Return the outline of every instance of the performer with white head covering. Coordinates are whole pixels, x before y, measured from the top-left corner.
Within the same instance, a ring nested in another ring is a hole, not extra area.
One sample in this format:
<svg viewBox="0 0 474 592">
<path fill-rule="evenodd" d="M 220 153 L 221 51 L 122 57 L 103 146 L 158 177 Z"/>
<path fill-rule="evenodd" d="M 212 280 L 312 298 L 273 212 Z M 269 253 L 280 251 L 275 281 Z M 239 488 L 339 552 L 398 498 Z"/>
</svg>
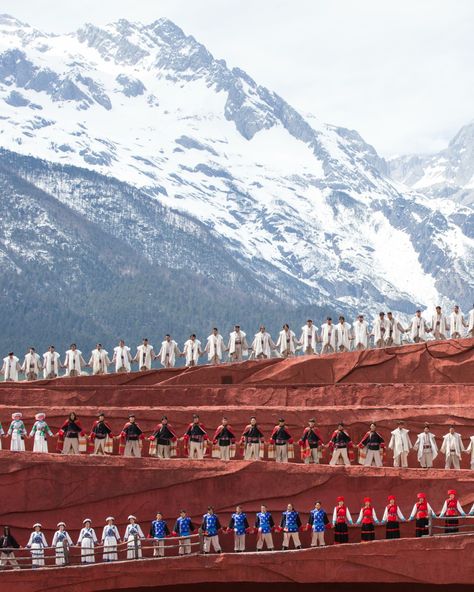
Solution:
<svg viewBox="0 0 474 592">
<path fill-rule="evenodd" d="M 106 518 L 106 524 L 103 529 L 101 541 L 102 541 L 104 547 L 103 552 L 103 561 L 106 562 L 114 561 L 118 560 L 117 545 L 120 541 L 120 537 L 119 532 L 116 526 L 114 517 L 110 516 Z"/>
<path fill-rule="evenodd" d="M 46 566 L 45 565 L 44 552 L 44 548 L 48 546 L 46 539 L 42 531 L 42 526 L 39 522 L 33 525 L 33 531 L 30 536 L 29 540 L 27 544 L 27 548 L 31 549 L 32 565 L 32 569 Z"/>
<path fill-rule="evenodd" d="M 10 451 L 25 451 L 25 443 L 24 439 L 27 435 L 27 431 L 24 424 L 22 420 L 22 412 L 14 412 L 12 415 L 12 420 L 8 430 L 7 435 L 11 436 Z"/>
<path fill-rule="evenodd" d="M 127 559 L 135 559 L 142 558 L 141 539 L 146 538 L 140 526 L 137 522 L 137 518 L 133 515 L 129 515 L 127 519 L 128 519 L 129 523 L 126 528 L 123 540 L 127 542 Z"/>
<path fill-rule="evenodd" d="M 30 433 L 29 437 L 34 437 L 34 441 L 33 452 L 48 453 L 48 449 L 47 436 L 53 437 L 53 433 L 49 427 L 45 420 L 46 416 L 44 412 L 40 412 L 35 415 L 35 422 Z"/>
<path fill-rule="evenodd" d="M 86 564 L 95 562 L 95 552 L 94 547 L 98 542 L 98 540 L 95 531 L 92 527 L 92 522 L 90 518 L 86 518 L 83 522 L 83 527 L 80 532 L 77 544 L 81 546 L 81 563 Z"/>
<path fill-rule="evenodd" d="M 70 536 L 66 530 L 66 525 L 64 522 L 60 522 L 56 525 L 58 530 L 54 534 L 52 542 L 52 546 L 56 548 L 56 553 L 55 562 L 58 566 L 62 565 L 66 565 L 66 560 L 65 549 L 69 549 L 70 546 L 73 546 L 73 542 Z"/>
</svg>

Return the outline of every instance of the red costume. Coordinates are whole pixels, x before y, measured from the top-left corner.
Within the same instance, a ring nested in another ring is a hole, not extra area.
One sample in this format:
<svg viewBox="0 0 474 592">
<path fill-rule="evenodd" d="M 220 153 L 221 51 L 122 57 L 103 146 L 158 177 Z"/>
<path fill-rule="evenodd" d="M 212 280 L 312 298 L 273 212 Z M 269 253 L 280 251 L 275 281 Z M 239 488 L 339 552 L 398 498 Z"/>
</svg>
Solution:
<svg viewBox="0 0 474 592">
<path fill-rule="evenodd" d="M 347 507 L 344 502 L 344 497 L 340 496 L 336 500 L 338 504 L 334 509 L 333 515 L 334 535 L 334 540 L 335 544 L 341 544 L 349 542 L 348 535 L 348 522 L 352 525 L 352 520 L 350 517 L 350 513 Z M 343 504 L 339 505 L 340 501 Z"/>
<path fill-rule="evenodd" d="M 370 541 L 375 540 L 375 531 L 374 524 L 378 521 L 374 510 L 371 504 L 371 499 L 368 497 L 364 498 L 364 505 L 361 509 L 359 516 L 358 523 L 362 525 L 361 530 L 361 541 Z M 365 504 L 369 504 L 368 506 Z"/>
</svg>

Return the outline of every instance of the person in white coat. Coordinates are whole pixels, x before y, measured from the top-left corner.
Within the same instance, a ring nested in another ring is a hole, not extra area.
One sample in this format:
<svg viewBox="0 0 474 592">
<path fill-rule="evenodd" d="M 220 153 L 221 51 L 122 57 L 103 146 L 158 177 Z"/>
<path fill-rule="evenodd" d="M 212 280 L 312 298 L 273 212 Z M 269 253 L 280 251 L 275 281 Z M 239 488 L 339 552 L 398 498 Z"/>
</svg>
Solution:
<svg viewBox="0 0 474 592">
<path fill-rule="evenodd" d="M 48 453 L 48 448 L 47 437 L 53 437 L 53 433 L 49 427 L 45 420 L 46 416 L 44 412 L 40 412 L 35 415 L 35 422 L 28 437 L 34 437 L 33 452 Z"/>
<path fill-rule="evenodd" d="M 101 540 L 104 547 L 103 550 L 103 562 L 109 562 L 118 560 L 117 545 L 121 541 L 114 517 L 110 516 L 106 518 L 106 524 L 103 529 Z"/>
<path fill-rule="evenodd" d="M 164 340 L 161 344 L 160 350 L 154 359 L 159 358 L 161 365 L 166 368 L 171 368 L 175 366 L 176 360 L 177 357 L 182 356 L 178 346 L 177 342 L 172 339 L 170 334 L 166 334 Z"/>
<path fill-rule="evenodd" d="M 351 325 L 345 321 L 344 316 L 339 316 L 339 322 L 335 325 L 336 347 L 336 352 L 346 352 L 350 351 L 351 347 L 352 336 L 351 329 Z"/>
<path fill-rule="evenodd" d="M 331 317 L 327 317 L 326 321 L 321 327 L 321 333 L 320 337 L 322 345 L 321 354 L 327 354 L 334 353 L 336 350 L 336 334 L 334 325 Z"/>
<path fill-rule="evenodd" d="M 66 370 L 66 376 L 79 376 L 82 369 L 86 364 L 82 356 L 82 352 L 77 349 L 77 345 L 74 343 L 70 345 L 70 349 L 66 351 L 65 357 L 65 361 L 63 366 Z"/>
<path fill-rule="evenodd" d="M 50 379 L 55 378 L 59 376 L 60 362 L 60 357 L 59 353 L 55 351 L 55 345 L 50 345 L 47 352 L 43 353 L 43 375 L 45 379 Z"/>
<path fill-rule="evenodd" d="M 135 559 L 142 558 L 141 539 L 146 538 L 140 526 L 137 522 L 137 518 L 133 515 L 129 515 L 128 518 L 129 523 L 126 528 L 123 540 L 127 542 L 127 559 Z"/>
<path fill-rule="evenodd" d="M 33 531 L 30 536 L 27 546 L 31 551 L 32 562 L 31 563 L 33 569 L 43 567 L 45 566 L 44 550 L 48 545 L 45 537 L 42 531 L 42 526 L 39 522 L 33 525 Z"/>
<path fill-rule="evenodd" d="M 405 429 L 403 421 L 399 421 L 396 429 L 391 432 L 391 439 L 388 446 L 393 452 L 394 459 L 393 464 L 394 467 L 400 467 L 404 468 L 408 467 L 408 454 L 412 447 L 413 447 L 409 437 L 409 430 Z"/>
<path fill-rule="evenodd" d="M 285 358 L 291 357 L 295 356 L 298 343 L 296 339 L 295 333 L 291 330 L 288 324 L 284 324 L 277 340 L 276 347 L 281 356 Z"/>
<path fill-rule="evenodd" d="M 14 412 L 12 415 L 12 420 L 6 435 L 11 436 L 10 449 L 12 451 L 25 451 L 25 440 L 24 440 L 27 435 L 27 431 L 24 424 L 22 420 L 22 412 Z"/>
<path fill-rule="evenodd" d="M 83 528 L 81 529 L 77 543 L 81 548 L 81 563 L 86 564 L 95 562 L 95 552 L 94 548 L 98 541 L 95 531 L 92 527 L 92 522 L 90 518 L 83 519 Z"/>
<path fill-rule="evenodd" d="M 385 313 L 380 311 L 378 318 L 376 318 L 373 324 L 371 335 L 374 337 L 374 346 L 377 348 L 381 348 L 385 346 L 385 338 L 389 328 L 387 319 L 385 317 Z"/>
<path fill-rule="evenodd" d="M 363 314 L 359 314 L 356 320 L 353 325 L 354 349 L 358 351 L 364 350 L 369 347 L 369 343 L 370 333 L 368 324 L 365 320 Z"/>
<path fill-rule="evenodd" d="M 305 355 L 311 355 L 317 353 L 317 343 L 318 339 L 317 334 L 318 327 L 314 325 L 312 320 L 308 319 L 306 323 L 302 328 L 301 336 L 299 341 L 302 345 L 303 353 Z"/>
<path fill-rule="evenodd" d="M 465 327 L 468 327 L 468 323 L 465 322 L 464 317 L 458 305 L 455 305 L 451 314 L 449 318 L 450 334 L 452 339 L 458 339 L 463 337 Z"/>
<path fill-rule="evenodd" d="M 249 348 L 246 338 L 246 333 L 241 330 L 240 325 L 235 325 L 233 330 L 229 335 L 229 340 L 227 348 L 228 350 L 229 360 L 232 362 L 241 362 L 244 356 L 247 356 Z"/>
<path fill-rule="evenodd" d="M 4 375 L 4 380 L 7 382 L 17 382 L 19 379 L 19 373 L 21 370 L 21 368 L 18 357 L 14 356 L 14 352 L 10 352 L 3 360 L 3 365 L 0 373 Z"/>
<path fill-rule="evenodd" d="M 470 466 L 471 470 L 474 470 L 474 436 L 471 436 L 470 438 L 468 447 L 465 449 L 466 453 L 470 453 Z"/>
<path fill-rule="evenodd" d="M 73 542 L 70 536 L 66 530 L 66 524 L 63 522 L 59 522 L 57 525 L 57 530 L 53 536 L 52 545 L 56 550 L 55 557 L 55 562 L 57 566 L 66 565 L 66 558 L 65 549 L 69 549 L 70 546 L 73 546 Z"/>
<path fill-rule="evenodd" d="M 126 346 L 125 342 L 122 338 L 119 342 L 119 345 L 114 348 L 114 352 L 112 362 L 115 366 L 115 371 L 118 373 L 127 373 L 131 371 L 131 367 L 132 357 L 130 352 L 130 348 Z"/>
<path fill-rule="evenodd" d="M 265 326 L 261 325 L 259 331 L 259 332 L 255 334 L 253 343 L 251 347 L 253 357 L 260 359 L 266 359 L 271 357 L 271 352 L 276 349 L 276 346 L 272 339 L 270 333 L 266 332 Z"/>
<path fill-rule="evenodd" d="M 150 344 L 147 338 L 144 338 L 141 345 L 137 347 L 137 352 L 133 360 L 134 361 L 138 362 L 139 371 L 147 371 L 151 369 L 153 360 L 156 356 L 155 355 L 153 346 Z"/>
<path fill-rule="evenodd" d="M 430 424 L 425 423 L 423 432 L 419 433 L 413 449 L 417 452 L 417 458 L 422 468 L 431 468 L 434 461 L 438 455 L 438 449 L 435 436 L 430 430 Z"/>
<path fill-rule="evenodd" d="M 387 312 L 387 329 L 384 340 L 385 342 L 385 346 L 398 346 L 402 344 L 402 336 L 405 332 L 404 328 L 399 321 L 399 320 L 394 317 L 392 312 Z"/>
<path fill-rule="evenodd" d="M 455 431 L 455 426 L 451 425 L 447 434 L 443 438 L 443 442 L 440 451 L 445 454 L 445 469 L 451 469 L 449 468 L 459 469 L 462 456 L 462 452 L 466 452 L 463 444 L 461 435 Z"/>
<path fill-rule="evenodd" d="M 215 365 L 221 363 L 223 358 L 224 353 L 226 350 L 223 338 L 215 326 L 212 331 L 211 335 L 208 336 L 207 341 L 204 352 L 207 353 L 209 363 Z"/>
<path fill-rule="evenodd" d="M 96 349 L 92 350 L 90 359 L 87 365 L 92 368 L 93 375 L 100 375 L 108 373 L 108 366 L 112 363 L 108 356 L 108 352 L 104 349 L 100 343 L 98 343 L 95 348 Z"/>
<path fill-rule="evenodd" d="M 449 329 L 449 323 L 447 318 L 442 312 L 441 306 L 436 306 L 435 313 L 432 318 L 431 325 L 431 332 L 435 340 L 443 340 L 447 338 Z"/>
<path fill-rule="evenodd" d="M 182 354 L 185 358 L 187 367 L 192 367 L 198 365 L 199 361 L 199 357 L 203 354 L 201 347 L 201 342 L 197 339 L 195 334 L 191 334 L 188 340 L 184 344 L 183 350 L 183 354 Z"/>
<path fill-rule="evenodd" d="M 23 364 L 21 370 L 25 375 L 27 381 L 37 380 L 42 369 L 41 359 L 39 355 L 36 351 L 34 347 L 30 347 L 28 352 L 25 356 Z"/>
<path fill-rule="evenodd" d="M 415 316 L 411 319 L 409 330 L 410 336 L 412 340 L 416 343 L 424 342 L 427 340 L 430 329 L 426 320 L 422 317 L 421 310 L 417 309 Z"/>
<path fill-rule="evenodd" d="M 468 334 L 467 336 L 471 338 L 474 338 L 474 304 L 473 307 L 469 312 L 468 317 L 468 325 L 467 330 Z"/>
</svg>

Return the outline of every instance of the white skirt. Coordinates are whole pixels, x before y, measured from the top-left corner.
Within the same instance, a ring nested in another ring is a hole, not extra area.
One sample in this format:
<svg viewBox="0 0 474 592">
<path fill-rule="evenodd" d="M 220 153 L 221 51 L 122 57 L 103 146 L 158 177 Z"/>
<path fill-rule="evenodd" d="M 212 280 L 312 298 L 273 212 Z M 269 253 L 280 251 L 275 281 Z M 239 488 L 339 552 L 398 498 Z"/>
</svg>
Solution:
<svg viewBox="0 0 474 592">
<path fill-rule="evenodd" d="M 44 548 L 42 544 L 38 543 L 32 543 L 31 546 L 32 566 L 37 567 L 42 567 L 45 565 L 44 554 Z"/>
<path fill-rule="evenodd" d="M 48 446 L 46 438 L 41 433 L 37 432 L 36 432 L 34 437 L 34 441 L 33 452 L 46 453 L 48 453 Z"/>
<path fill-rule="evenodd" d="M 135 547 L 135 539 L 134 535 L 130 535 L 127 540 L 127 559 L 128 559 L 142 558 L 142 554 L 141 543 L 139 539 L 137 543 L 138 544 L 138 548 Z"/>
<path fill-rule="evenodd" d="M 110 537 L 106 536 L 103 542 L 104 545 L 103 558 L 104 561 L 115 561 L 118 559 L 117 548 L 117 541 L 114 536 Z"/>
<path fill-rule="evenodd" d="M 64 549 L 63 542 L 58 541 L 56 544 L 56 554 L 55 561 L 56 565 L 65 565 L 66 561 L 65 560 Z"/>
<path fill-rule="evenodd" d="M 23 438 L 21 436 L 18 430 L 14 429 L 12 432 L 10 450 L 13 451 L 25 451 L 25 442 Z"/>
<path fill-rule="evenodd" d="M 94 543 L 92 538 L 88 537 L 84 537 L 81 542 L 81 563 L 95 563 L 95 558 Z"/>
</svg>

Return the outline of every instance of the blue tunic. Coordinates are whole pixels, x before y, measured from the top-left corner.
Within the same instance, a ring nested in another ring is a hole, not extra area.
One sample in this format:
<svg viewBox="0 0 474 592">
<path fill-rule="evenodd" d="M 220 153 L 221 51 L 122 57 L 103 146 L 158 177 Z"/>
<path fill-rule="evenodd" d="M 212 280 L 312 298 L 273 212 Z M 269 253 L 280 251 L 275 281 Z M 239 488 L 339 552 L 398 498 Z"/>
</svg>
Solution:
<svg viewBox="0 0 474 592">
<path fill-rule="evenodd" d="M 286 528 L 288 532 L 298 532 L 298 530 L 301 525 L 301 523 L 298 512 L 294 510 L 290 511 L 286 511 L 282 513 L 282 519 L 281 524 L 282 528 Z"/>
<path fill-rule="evenodd" d="M 314 532 L 325 532 L 325 526 L 327 522 L 327 518 L 326 513 L 321 507 L 319 510 L 315 509 L 311 510 L 310 514 L 309 523 L 311 525 Z"/>
<path fill-rule="evenodd" d="M 256 527 L 260 529 L 263 534 L 267 534 L 271 532 L 272 527 L 274 524 L 271 513 L 269 512 L 260 512 L 256 514 L 257 521 L 256 519 Z"/>
<path fill-rule="evenodd" d="M 217 535 L 220 524 L 218 518 L 215 514 L 206 514 L 203 516 L 202 529 L 206 532 L 208 536 L 213 536 Z"/>
<path fill-rule="evenodd" d="M 175 526 L 175 530 L 179 536 L 190 536 L 192 531 L 194 528 L 190 517 L 186 516 L 184 517 L 179 517 L 176 522 Z"/>
<path fill-rule="evenodd" d="M 248 528 L 248 523 L 247 518 L 245 513 L 233 513 L 231 519 L 231 526 L 234 530 L 237 535 L 241 535 L 245 534 L 246 528 Z"/>
<path fill-rule="evenodd" d="M 166 537 L 169 533 L 169 528 L 168 530 L 167 523 L 163 520 L 154 520 L 151 524 L 150 534 L 153 538 L 158 539 L 162 539 Z"/>
</svg>

